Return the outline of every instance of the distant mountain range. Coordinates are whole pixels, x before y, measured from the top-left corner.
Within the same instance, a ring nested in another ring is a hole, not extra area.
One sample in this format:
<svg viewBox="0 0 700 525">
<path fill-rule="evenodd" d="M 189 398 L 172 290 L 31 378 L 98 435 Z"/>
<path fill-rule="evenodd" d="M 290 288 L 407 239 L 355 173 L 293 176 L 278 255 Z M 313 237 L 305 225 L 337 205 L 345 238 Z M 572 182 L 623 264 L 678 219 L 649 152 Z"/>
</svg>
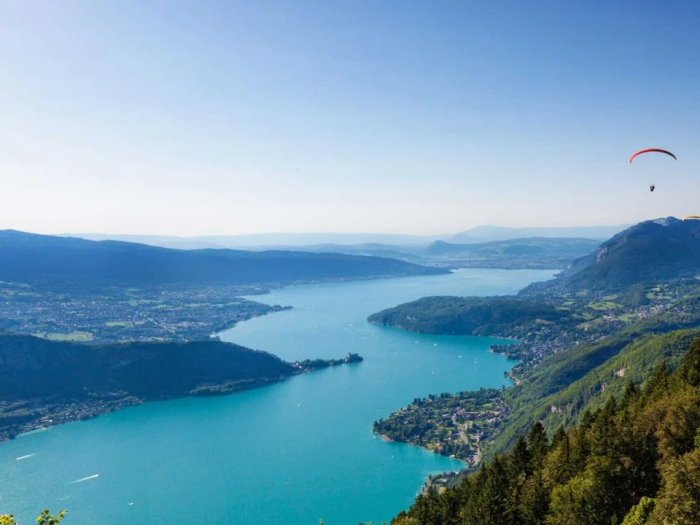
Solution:
<svg viewBox="0 0 700 525">
<path fill-rule="evenodd" d="M 606 240 L 628 227 L 629 225 L 613 226 L 569 227 L 544 227 L 514 228 L 495 226 L 479 226 L 459 233 L 446 240 L 452 243 L 474 243 L 492 241 L 534 237 L 557 238 L 582 238 L 598 240 Z"/>
<path fill-rule="evenodd" d="M 276 250 L 250 251 L 226 249 L 172 249 L 120 241 L 92 241 L 76 238 L 38 235 L 8 230 L 0 231 L 0 280 L 30 282 L 50 280 L 59 283 L 74 281 L 111 284 L 248 284 L 306 282 L 323 280 L 354 279 L 444 273 L 439 267 L 546 268 L 568 268 L 560 282 L 579 288 L 623 287 L 641 282 L 697 275 L 700 270 L 700 236 L 694 237 L 698 224 L 669 218 L 643 222 L 618 233 L 602 244 L 590 238 L 620 229 L 611 227 L 571 228 L 529 228 L 517 229 L 494 227 L 475 228 L 452 238 L 492 237 L 504 235 L 517 236 L 508 240 L 465 243 L 450 243 L 438 240 L 424 246 L 365 243 L 347 245 L 321 244 Z M 193 239 L 159 237 L 151 239 L 193 245 L 232 238 L 204 237 Z M 526 238 L 518 236 L 534 232 L 542 236 Z M 567 237 L 574 234 L 586 237 Z M 556 233 L 565 237 L 551 237 Z"/>
<path fill-rule="evenodd" d="M 447 268 L 476 267 L 513 269 L 518 268 L 565 268 L 573 260 L 589 253 L 597 248 L 601 241 L 593 239 L 566 237 L 565 238 L 543 237 L 524 238 L 519 237 L 506 240 L 494 241 L 479 240 L 466 244 L 459 244 L 438 240 L 428 244 L 388 244 L 376 242 L 368 242 L 356 244 L 345 244 L 327 243 L 303 245 L 281 245 L 264 247 L 265 250 L 308 252 L 315 253 L 357 255 L 397 259 L 416 264 Z M 192 238 L 133 236 L 114 236 L 121 240 L 130 240 L 151 245 L 166 246 L 178 249 L 225 249 L 223 243 L 230 242 L 221 237 L 216 240 L 223 244 L 216 244 L 207 239 L 215 238 Z M 264 248 L 258 246 L 248 248 L 254 251 L 260 251 Z M 101 235 L 89 235 L 90 238 L 101 239 Z"/>
<path fill-rule="evenodd" d="M 90 233 L 77 233 L 60 235 L 98 241 L 107 240 L 114 240 L 140 243 L 171 248 L 186 249 L 221 248 L 245 248 L 250 249 L 299 247 L 305 246 L 331 244 L 340 245 L 385 244 L 407 246 L 424 246 L 437 239 L 437 236 L 427 236 L 391 234 L 317 233 L 269 233 L 225 236 L 224 235 L 188 237 L 148 235 L 112 234 Z"/>
<path fill-rule="evenodd" d="M 524 228 L 512 228 L 496 226 L 480 226 L 455 234 L 433 235 L 414 235 L 367 233 L 269 233 L 225 236 L 225 235 L 186 237 L 151 235 L 110 234 L 94 233 L 77 233 L 61 235 L 98 241 L 105 240 L 114 240 L 140 243 L 163 247 L 183 249 L 226 248 L 273 248 L 306 247 L 322 245 L 343 246 L 372 245 L 385 245 L 405 247 L 424 247 L 438 240 L 454 243 L 475 243 L 533 237 L 560 238 L 585 238 L 604 241 L 628 226 L 617 226 L 575 227 L 562 228 L 546 227 Z"/>
<path fill-rule="evenodd" d="M 256 252 L 224 249 L 220 250 L 178 250 L 117 241 L 91 241 L 82 239 L 39 235 L 9 230 L 0 231 L 0 280 L 30 283 L 42 282 L 59 286 L 68 283 L 153 285 L 166 284 L 234 284 L 308 282 L 323 280 L 355 279 L 447 273 L 447 270 L 425 267 L 394 259 L 337 254 L 322 254 L 287 251 L 266 251 Z"/>
<path fill-rule="evenodd" d="M 600 241 L 592 239 L 572 238 L 552 238 L 534 237 L 532 238 L 514 238 L 508 240 L 466 244 L 449 243 L 442 241 L 437 241 L 429 246 L 426 251 L 430 255 L 465 254 L 471 254 L 484 256 L 507 255 L 516 256 L 539 255 L 548 255 L 553 257 L 574 258 L 589 254 L 600 245 Z"/>
</svg>

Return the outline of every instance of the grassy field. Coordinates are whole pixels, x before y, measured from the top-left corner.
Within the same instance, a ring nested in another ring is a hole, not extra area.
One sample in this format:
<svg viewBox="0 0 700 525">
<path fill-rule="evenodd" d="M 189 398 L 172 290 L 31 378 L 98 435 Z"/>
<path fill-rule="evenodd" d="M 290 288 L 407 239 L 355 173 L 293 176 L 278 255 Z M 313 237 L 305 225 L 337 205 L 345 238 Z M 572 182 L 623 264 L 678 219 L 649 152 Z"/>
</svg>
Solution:
<svg viewBox="0 0 700 525">
<path fill-rule="evenodd" d="M 604 300 L 597 302 L 592 302 L 587 304 L 587 307 L 594 310 L 603 311 L 616 309 L 622 307 L 622 305 L 613 302 L 609 300 Z"/>
<path fill-rule="evenodd" d="M 86 342 L 93 340 L 93 334 L 87 332 L 83 332 L 75 331 L 77 332 L 65 333 L 37 333 L 32 335 L 50 340 L 59 341 Z"/>
</svg>

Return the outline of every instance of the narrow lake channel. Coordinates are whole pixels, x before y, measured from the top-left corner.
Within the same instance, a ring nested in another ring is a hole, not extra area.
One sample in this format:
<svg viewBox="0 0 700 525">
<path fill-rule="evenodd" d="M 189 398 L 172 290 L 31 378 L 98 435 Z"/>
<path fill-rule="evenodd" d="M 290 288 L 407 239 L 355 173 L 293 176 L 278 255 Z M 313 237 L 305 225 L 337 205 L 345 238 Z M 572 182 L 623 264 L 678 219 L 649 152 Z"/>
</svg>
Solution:
<svg viewBox="0 0 700 525">
<path fill-rule="evenodd" d="M 252 299 L 271 304 L 290 305 L 294 309 L 251 320 L 221 334 L 221 339 L 271 352 L 287 360 L 311 358 L 341 358 L 349 352 L 360 353 L 365 361 L 303 375 L 279 384 L 226 397 L 149 403 L 97 418 L 20 436 L 14 441 L 0 444 L 0 512 L 13 512 L 22 523 L 32 523 L 41 509 L 69 509 L 69 525 L 145 525 L 168 524 L 315 525 L 321 517 L 327 525 L 355 525 L 360 521 L 386 521 L 411 502 L 428 474 L 460 468 L 460 463 L 405 444 L 386 443 L 372 434 L 371 423 L 421 396 L 509 384 L 502 374 L 512 365 L 501 356 L 487 352 L 494 339 L 458 336 L 422 336 L 370 325 L 366 316 L 385 308 L 429 295 L 510 295 L 532 282 L 552 278 L 554 271 L 459 269 L 451 275 L 287 287 Z"/>
</svg>

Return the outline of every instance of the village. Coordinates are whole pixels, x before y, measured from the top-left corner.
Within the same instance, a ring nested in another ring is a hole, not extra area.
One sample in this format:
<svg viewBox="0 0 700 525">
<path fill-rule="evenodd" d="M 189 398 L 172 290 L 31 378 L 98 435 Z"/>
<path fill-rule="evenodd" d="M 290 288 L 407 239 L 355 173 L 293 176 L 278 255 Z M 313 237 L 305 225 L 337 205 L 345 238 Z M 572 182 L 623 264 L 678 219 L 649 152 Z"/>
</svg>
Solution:
<svg viewBox="0 0 700 525">
<path fill-rule="evenodd" d="M 27 285 L 10 283 L 0 283 L 0 330 L 33 335 L 53 340 L 98 343 L 205 339 L 216 333 L 232 327 L 239 322 L 284 309 L 280 306 L 271 306 L 240 297 L 241 295 L 259 293 L 259 289 L 252 287 L 227 286 L 213 287 L 155 287 L 147 289 L 127 288 L 113 288 L 85 293 L 68 293 L 58 294 L 43 290 L 39 292 Z"/>
</svg>

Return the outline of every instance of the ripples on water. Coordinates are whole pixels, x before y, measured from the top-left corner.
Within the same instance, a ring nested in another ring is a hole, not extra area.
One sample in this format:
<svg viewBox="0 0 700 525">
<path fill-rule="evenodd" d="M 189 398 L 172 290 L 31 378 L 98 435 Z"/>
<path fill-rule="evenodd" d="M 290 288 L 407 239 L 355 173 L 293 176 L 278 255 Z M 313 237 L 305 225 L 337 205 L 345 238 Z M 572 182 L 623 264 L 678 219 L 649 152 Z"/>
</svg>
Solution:
<svg viewBox="0 0 700 525">
<path fill-rule="evenodd" d="M 314 525 L 322 517 L 328 525 L 355 525 L 361 520 L 386 521 L 410 503 L 428 474 L 459 468 L 459 463 L 403 444 L 382 442 L 371 433 L 372 422 L 420 396 L 507 384 L 502 373 L 510 366 L 503 357 L 487 352 L 492 338 L 422 336 L 369 325 L 365 317 L 379 310 L 428 295 L 489 295 L 513 293 L 531 282 L 549 278 L 554 272 L 530 271 L 462 270 L 451 275 L 289 287 L 253 299 L 272 304 L 292 305 L 293 309 L 248 321 L 221 335 L 226 340 L 271 352 L 289 360 L 318 357 L 335 358 L 357 351 L 366 361 L 292 378 L 283 383 L 231 396 L 150 403 L 97 418 L 19 437 L 14 441 L 0 445 L 0 512 L 14 512 L 22 523 L 30 523 L 43 508 L 70 510 L 66 525 L 118 524 L 147 525 L 189 525 L 193 520 L 210 524 L 256 524 Z"/>
</svg>

